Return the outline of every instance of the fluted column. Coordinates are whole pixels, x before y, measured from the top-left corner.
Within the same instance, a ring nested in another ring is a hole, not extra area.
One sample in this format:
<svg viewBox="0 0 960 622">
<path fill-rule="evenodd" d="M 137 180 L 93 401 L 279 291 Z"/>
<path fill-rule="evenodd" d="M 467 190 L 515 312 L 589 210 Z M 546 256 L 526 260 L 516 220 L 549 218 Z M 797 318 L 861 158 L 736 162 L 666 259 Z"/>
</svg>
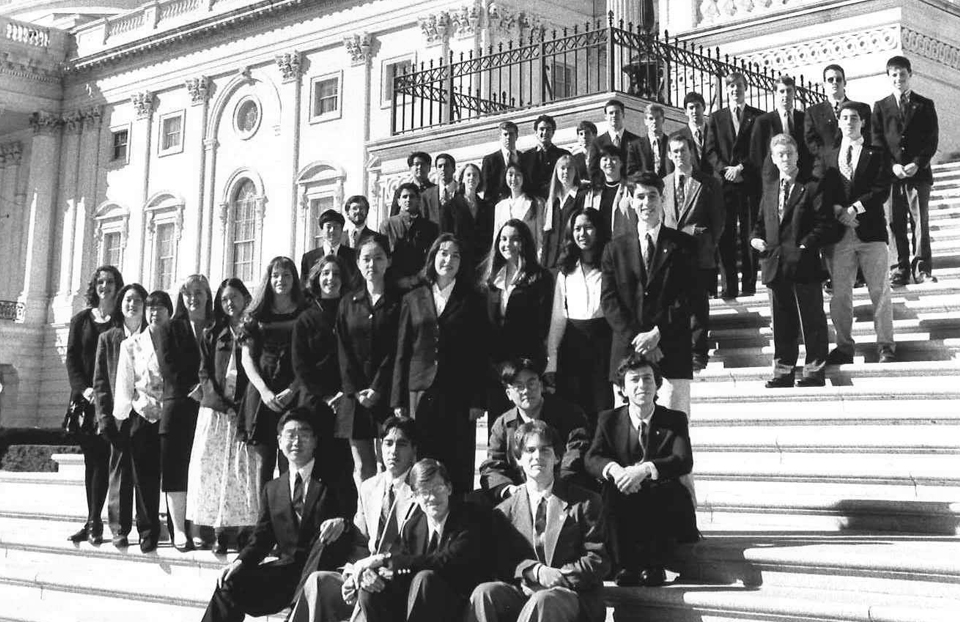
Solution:
<svg viewBox="0 0 960 622">
<path fill-rule="evenodd" d="M 0 147 L 0 158 L 4 164 L 0 175 L 0 204 L 3 208 L 3 213 L 10 215 L 3 236 L 0 240 L 0 249 L 9 269 L 1 271 L 4 275 L 0 278 L 3 300 L 13 300 L 19 295 L 22 285 L 22 246 L 23 238 L 22 231 L 24 218 L 22 205 L 17 197 L 22 155 L 22 146 L 20 142 L 6 143 Z"/>
<path fill-rule="evenodd" d="M 211 282 L 216 282 L 223 279 L 223 270 L 221 266 L 219 276 L 211 273 L 213 230 L 214 219 L 216 159 L 218 142 L 215 138 L 206 138 L 203 143 L 203 156 L 204 168 L 202 201 L 201 206 L 203 229 L 201 236 L 201 253 L 200 272 L 211 277 Z M 221 236 L 221 241 L 226 240 L 225 236 Z"/>
<path fill-rule="evenodd" d="M 60 183 L 59 190 L 62 218 L 59 229 L 60 233 L 59 273 L 57 295 L 58 306 L 65 306 L 64 312 L 69 316 L 71 302 L 70 298 L 72 277 L 72 271 L 75 267 L 73 250 L 75 242 L 78 241 L 75 229 L 77 200 L 79 200 L 77 184 L 80 155 L 80 134 L 82 127 L 82 121 L 78 113 L 71 113 L 64 118 L 63 146 L 60 156 Z M 81 266 L 75 266 L 79 272 Z"/>
<path fill-rule="evenodd" d="M 298 236 L 296 222 L 297 186 L 296 179 L 299 168 L 300 117 L 302 81 L 301 62 L 301 54 L 296 50 L 276 56 L 276 61 L 282 77 L 282 82 L 280 87 L 281 101 L 286 103 L 281 110 L 281 153 L 288 154 L 287 166 L 288 174 L 283 177 L 287 182 L 287 187 L 283 189 L 282 201 L 276 204 L 285 206 L 290 212 L 286 217 L 278 218 L 274 214 L 271 227 L 281 224 L 287 228 L 286 234 L 287 248 L 278 248 L 272 249 L 280 254 L 298 255 L 298 238 L 303 239 L 303 236 Z M 270 240 L 262 240 L 261 249 L 265 243 L 269 244 Z M 268 257 L 273 253 L 269 249 L 265 249 Z"/>
<path fill-rule="evenodd" d="M 98 193 L 97 188 L 101 148 L 102 113 L 99 106 L 82 111 L 82 132 L 80 138 L 80 160 L 77 183 L 76 222 L 75 228 L 76 240 L 73 257 L 74 267 L 71 286 L 74 296 L 84 291 L 89 274 L 99 263 L 97 243 L 94 233 L 94 217 L 98 202 L 97 197 Z M 123 266 L 117 266 L 122 272 Z"/>
<path fill-rule="evenodd" d="M 147 253 L 151 250 L 147 244 L 145 225 L 146 216 L 145 211 L 146 203 L 149 197 L 149 178 L 151 158 L 152 121 L 154 105 L 154 95 L 149 92 L 138 92 L 131 97 L 131 101 L 135 109 L 137 120 L 133 125 L 133 135 L 143 137 L 143 149 L 138 152 L 131 152 L 131 166 L 138 157 L 140 159 L 142 187 L 139 206 L 131 210 L 132 249 L 134 249 L 135 263 L 134 277 L 149 289 L 153 287 L 153 282 L 145 283 L 147 272 L 144 268 Z"/>
</svg>

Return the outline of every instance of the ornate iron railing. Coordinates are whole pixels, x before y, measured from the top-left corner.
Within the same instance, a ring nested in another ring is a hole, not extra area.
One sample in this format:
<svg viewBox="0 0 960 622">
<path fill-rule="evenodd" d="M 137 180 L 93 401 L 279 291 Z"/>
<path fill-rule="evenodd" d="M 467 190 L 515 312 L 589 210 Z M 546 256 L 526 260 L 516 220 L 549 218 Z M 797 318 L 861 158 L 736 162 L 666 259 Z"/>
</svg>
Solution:
<svg viewBox="0 0 960 622">
<path fill-rule="evenodd" d="M 549 33 L 536 30 L 520 41 L 490 46 L 485 53 L 453 55 L 427 62 L 394 77 L 392 105 L 392 130 L 395 135 L 607 92 L 620 92 L 680 108 L 685 94 L 697 91 L 706 99 L 708 111 L 728 105 L 722 77 L 735 70 L 743 74 L 748 84 L 748 103 L 765 110 L 774 109 L 774 84 L 779 76 L 772 69 L 720 54 L 719 48 L 710 50 L 665 34 L 649 33 L 632 24 L 615 23 L 612 12 L 606 19 Z M 801 109 L 826 98 L 819 84 L 807 84 L 802 77 L 797 81 L 796 106 Z"/>
</svg>

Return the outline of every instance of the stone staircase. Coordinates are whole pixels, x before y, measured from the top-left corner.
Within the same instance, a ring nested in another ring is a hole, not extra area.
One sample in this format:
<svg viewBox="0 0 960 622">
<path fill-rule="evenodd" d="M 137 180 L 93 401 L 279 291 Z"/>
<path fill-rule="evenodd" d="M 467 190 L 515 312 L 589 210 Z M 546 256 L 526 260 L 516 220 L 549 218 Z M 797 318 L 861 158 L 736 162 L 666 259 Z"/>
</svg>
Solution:
<svg viewBox="0 0 960 622">
<path fill-rule="evenodd" d="M 960 163 L 936 166 L 931 218 L 937 284 L 911 285 L 893 292 L 898 363 L 876 364 L 870 305 L 865 288 L 855 290 L 857 351 L 854 364 L 828 369 L 828 386 L 816 389 L 768 390 L 762 384 L 769 374 L 772 346 L 767 295 L 713 302 L 715 350 L 709 366 L 694 381 L 691 426 L 702 542 L 682 548 L 670 569 L 677 581 L 659 589 L 607 587 L 608 620 L 702 622 L 765 621 L 956 622 L 960 617 L 960 376 Z M 152 554 L 64 541 L 83 519 L 82 462 L 75 456 L 62 456 L 59 474 L 0 473 L 0 622 L 198 620 L 226 558 L 215 558 L 208 550 L 181 554 L 165 543 Z M 486 425 L 478 427 L 478 465 L 485 451 Z"/>
</svg>

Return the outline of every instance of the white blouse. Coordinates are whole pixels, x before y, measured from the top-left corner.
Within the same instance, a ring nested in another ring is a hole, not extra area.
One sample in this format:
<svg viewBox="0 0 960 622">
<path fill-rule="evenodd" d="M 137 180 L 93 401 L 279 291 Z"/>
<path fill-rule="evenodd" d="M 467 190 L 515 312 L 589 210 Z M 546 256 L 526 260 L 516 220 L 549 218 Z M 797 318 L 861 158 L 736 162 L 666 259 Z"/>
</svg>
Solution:
<svg viewBox="0 0 960 622">
<path fill-rule="evenodd" d="M 115 400 L 113 416 L 118 420 L 126 420 L 133 410 L 150 423 L 156 423 L 160 419 L 163 382 L 156 353 L 149 329 L 122 340 L 117 371 Z"/>
<path fill-rule="evenodd" d="M 569 274 L 564 274 L 561 270 L 557 275 L 550 325 L 547 342 L 547 351 L 548 359 L 545 373 L 557 372 L 557 353 L 565 331 L 567 319 L 582 320 L 596 319 L 604 317 L 600 302 L 602 273 L 598 268 L 589 268 L 585 274 L 582 265 L 578 260 L 575 270 Z"/>
</svg>

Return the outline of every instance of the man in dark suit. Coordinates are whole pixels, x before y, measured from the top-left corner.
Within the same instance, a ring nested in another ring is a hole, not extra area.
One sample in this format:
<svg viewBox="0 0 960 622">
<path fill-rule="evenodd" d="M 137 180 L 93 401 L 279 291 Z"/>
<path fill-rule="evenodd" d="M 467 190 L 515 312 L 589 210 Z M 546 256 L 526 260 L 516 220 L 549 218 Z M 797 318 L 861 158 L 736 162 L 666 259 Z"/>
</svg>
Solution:
<svg viewBox="0 0 960 622">
<path fill-rule="evenodd" d="M 398 190 L 398 201 L 400 212 L 384 221 L 380 228 L 380 233 L 388 239 L 392 256 L 390 272 L 400 290 L 408 291 L 417 284 L 419 271 L 423 268 L 429 248 L 440 233 L 438 224 L 422 216 L 419 190 L 414 183 L 404 183 Z"/>
<path fill-rule="evenodd" d="M 203 622 L 242 621 L 245 615 L 262 616 L 278 612 L 291 604 L 306 573 L 316 570 L 334 570 L 346 561 L 351 545 L 349 538 L 341 538 L 351 513 L 350 502 L 342 497 L 342 493 L 320 479 L 314 467 L 314 452 L 317 442 L 310 410 L 297 408 L 283 415 L 278 424 L 278 443 L 289 464 L 289 470 L 267 484 L 262 492 L 260 516 L 252 537 L 235 561 L 224 568 L 203 618 Z M 279 559 L 266 563 L 261 563 L 276 546 Z M 308 555 L 318 543 L 314 554 Z"/>
<path fill-rule="evenodd" d="M 505 182 L 505 176 L 506 168 L 511 164 L 519 164 L 519 155 L 516 149 L 516 143 L 519 131 L 517 125 L 511 121 L 503 121 L 498 126 L 500 145 L 498 150 L 483 157 L 481 165 L 481 181 L 478 190 L 488 202 L 494 205 L 501 200 L 510 196 L 510 191 Z"/>
<path fill-rule="evenodd" d="M 412 152 L 407 159 L 407 164 L 411 174 L 409 182 L 415 184 L 420 192 L 421 200 L 421 213 L 428 219 L 438 224 L 440 220 L 440 207 L 437 201 L 438 197 L 437 193 L 427 193 L 427 190 L 437 185 L 429 179 L 429 175 L 433 161 L 430 155 L 424 152 Z M 397 215 L 400 210 L 399 203 L 400 187 L 398 187 L 394 194 L 391 206 L 390 216 Z"/>
<path fill-rule="evenodd" d="M 544 394 L 542 381 L 534 362 L 528 359 L 521 359 L 503 364 L 500 377 L 508 398 L 515 405 L 499 416 L 491 427 L 486 459 L 480 466 L 480 486 L 495 504 L 522 489 L 523 473 L 515 457 L 514 434 L 518 427 L 526 421 L 542 420 L 556 430 L 566 447 L 561 464 L 560 479 L 567 480 L 589 487 L 590 483 L 585 477 L 582 460 L 589 443 L 589 423 L 582 409 L 552 394 Z"/>
<path fill-rule="evenodd" d="M 798 145 L 794 138 L 786 134 L 779 134 L 771 140 L 770 153 L 779 175 L 766 181 L 751 245 L 760 253 L 761 279 L 770 291 L 774 346 L 774 375 L 766 384 L 767 388 L 794 387 L 794 367 L 797 361 L 799 340 L 802 335 L 806 351 L 806 359 L 802 378 L 795 383 L 800 387 L 823 386 L 828 340 L 821 285 L 825 275 L 821 265 L 820 248 L 830 241 L 833 215 L 823 208 L 820 184 L 817 180 L 800 172 L 798 161 Z"/>
<path fill-rule="evenodd" d="M 620 569 L 615 578 L 619 586 L 659 586 L 665 582 L 664 561 L 675 541 L 690 542 L 699 539 L 693 502 L 689 492 L 678 478 L 691 472 L 693 461 L 686 415 L 654 402 L 662 382 L 659 366 L 634 351 L 616 367 L 617 386 L 627 400 L 627 405 L 600 413 L 596 432 L 586 458 L 588 473 L 604 481 L 603 497 L 610 521 L 615 558 Z"/>
<path fill-rule="evenodd" d="M 770 141 L 776 135 L 785 133 L 793 137 L 798 146 L 798 165 L 801 176 L 806 177 L 813 172 L 814 156 L 807 147 L 803 139 L 805 120 L 804 113 L 795 109 L 795 80 L 788 76 L 780 76 L 775 84 L 776 110 L 760 115 L 754 123 L 750 141 L 750 173 L 762 185 L 769 179 L 779 179 L 777 168 L 770 158 Z"/>
<path fill-rule="evenodd" d="M 851 100 L 846 96 L 845 87 L 846 83 L 844 70 L 840 65 L 830 64 L 823 69 L 823 86 L 828 100 L 807 107 L 805 114 L 804 140 L 808 150 L 816 158 L 821 158 L 826 149 L 838 148 L 842 137 L 838 122 L 841 105 Z M 863 121 L 863 138 L 868 145 L 870 140 L 870 106 L 864 103 L 854 102 L 858 105 L 859 113 Z"/>
<path fill-rule="evenodd" d="M 569 155 L 568 151 L 558 147 L 551 142 L 556 129 L 556 122 L 550 115 L 539 115 L 534 122 L 534 132 L 537 142 L 535 147 L 520 154 L 520 165 L 523 172 L 524 186 L 524 192 L 531 196 L 536 196 L 545 201 L 548 196 L 550 183 L 557 160 L 564 155 Z"/>
<path fill-rule="evenodd" d="M 750 141 L 755 121 L 764 112 L 746 104 L 746 80 L 739 72 L 733 72 L 724 77 L 729 106 L 710 114 L 705 153 L 716 176 L 721 180 L 725 213 L 725 225 L 717 246 L 721 267 L 723 298 L 736 298 L 740 291 L 745 295 L 753 295 L 756 290 L 756 257 L 750 243 L 760 191 L 759 181 L 749 170 Z M 742 287 L 738 290 L 738 250 L 742 277 Z"/>
<path fill-rule="evenodd" d="M 707 174 L 713 174 L 710 162 L 705 156 L 705 150 L 708 139 L 708 127 L 706 122 L 705 111 L 706 107 L 704 97 L 698 92 L 688 92 L 683 99 L 683 108 L 689 122 L 677 132 L 687 136 L 694 145 L 693 157 L 695 169 L 700 170 Z"/>
<path fill-rule="evenodd" d="M 596 183 L 604 178 L 600 166 L 600 154 L 606 147 L 615 147 L 619 152 L 621 167 L 621 172 L 619 177 L 624 179 L 636 172 L 643 169 L 644 165 L 639 149 L 639 137 L 625 128 L 625 106 L 621 100 L 611 99 L 604 104 L 604 113 L 608 126 L 608 131 L 598 136 L 591 146 L 589 173 L 591 182 Z M 635 166 L 636 170 L 628 170 L 628 164 Z"/>
<path fill-rule="evenodd" d="M 933 179 L 930 161 L 937 151 L 939 135 L 938 117 L 933 101 L 911 90 L 912 69 L 909 59 L 896 55 L 888 60 L 886 69 L 893 88 L 892 94 L 874 104 L 872 125 L 873 143 L 887 153 L 894 177 L 890 212 L 888 218 L 896 249 L 896 262 L 891 268 L 890 280 L 893 286 L 905 286 L 912 276 L 915 282 L 937 281 L 932 275 L 932 258 L 929 227 L 929 200 Z M 908 232 L 908 219 L 912 224 L 912 237 Z"/>
<path fill-rule="evenodd" d="M 668 136 L 662 131 L 665 119 L 665 109 L 659 104 L 648 104 L 645 110 L 645 122 L 647 129 L 647 133 L 640 137 L 639 144 L 640 164 L 628 163 L 629 174 L 636 174 L 640 169 L 652 172 L 663 178 L 673 169 L 673 165 L 668 156 Z"/>
<path fill-rule="evenodd" d="M 852 334 L 853 308 L 852 292 L 858 268 L 862 270 L 873 306 L 873 317 L 880 363 L 894 362 L 895 352 L 891 291 L 887 276 L 888 239 L 883 206 L 889 196 L 891 181 L 889 162 L 883 150 L 864 144 L 861 119 L 862 105 L 848 101 L 840 106 L 839 124 L 843 137 L 838 147 L 824 149 L 822 180 L 824 206 L 832 210 L 840 225 L 839 239 L 832 249 L 832 269 L 833 293 L 830 303 L 830 315 L 835 330 L 837 347 L 828 355 L 827 364 L 852 364 L 855 344 Z"/>
<path fill-rule="evenodd" d="M 692 152 L 693 144 L 684 134 L 676 133 L 669 138 L 669 156 L 676 169 L 664 178 L 664 226 L 692 235 L 697 242 L 696 283 L 690 298 L 693 359 L 693 369 L 696 373 L 707 365 L 709 347 L 708 338 L 710 309 L 708 299 L 717 292 L 716 247 L 724 226 L 724 213 L 720 183 L 713 177 L 693 168 Z"/>
<path fill-rule="evenodd" d="M 399 549 L 396 553 L 372 556 L 357 563 L 360 568 L 378 571 L 379 580 L 361 588 L 358 599 L 361 616 L 368 622 L 396 621 L 417 622 L 434 622 L 459 619 L 474 588 L 491 576 L 492 562 L 490 551 L 490 515 L 480 508 L 452 500 L 452 487 L 444 465 L 432 459 L 424 459 L 415 464 L 410 473 L 410 481 L 418 507 L 407 520 L 401 532 Z"/>
<path fill-rule="evenodd" d="M 369 202 L 364 195 L 353 195 L 345 201 L 343 212 L 346 218 L 340 243 L 356 251 L 360 244 L 369 237 L 382 237 L 380 234 L 367 226 L 367 219 L 370 208 Z M 388 241 L 383 240 L 385 247 Z"/>
<path fill-rule="evenodd" d="M 320 246 L 303 254 L 301 261 L 300 272 L 301 285 L 305 288 L 309 280 L 309 273 L 314 264 L 320 259 L 328 255 L 335 255 L 340 261 L 344 291 L 350 291 L 358 286 L 361 278 L 356 261 L 356 250 L 342 243 L 345 220 L 342 214 L 333 209 L 323 210 L 318 217 L 318 237 Z"/>
<path fill-rule="evenodd" d="M 600 497 L 596 494 L 556 479 L 556 471 L 563 453 L 563 443 L 558 433 L 543 421 L 533 420 L 523 424 L 515 431 L 514 456 L 523 469 L 525 483 L 517 493 L 499 505 L 494 512 L 493 535 L 498 551 L 497 575 L 500 581 L 481 584 L 473 591 L 465 620 L 471 622 L 514 620 L 521 622 L 599 622 L 605 619 L 606 609 L 602 594 L 602 583 L 609 569 L 609 559 L 605 548 L 606 532 Z"/>
<path fill-rule="evenodd" d="M 595 124 L 589 121 L 584 120 L 579 122 L 577 128 L 578 145 L 572 154 L 578 176 L 582 183 L 586 183 L 590 182 L 589 166 L 589 161 L 592 144 L 597 136 L 597 128 Z"/>
<path fill-rule="evenodd" d="M 642 173 L 635 182 L 631 200 L 639 221 L 637 235 L 623 235 L 609 243 L 604 250 L 602 261 L 601 307 L 612 331 L 610 380 L 616 383 L 618 363 L 634 351 L 660 364 L 667 385 L 661 397 L 664 404 L 689 414 L 690 400 L 690 385 L 693 374 L 690 319 L 690 299 L 695 290 L 696 240 L 687 234 L 662 226 L 662 205 L 663 181 L 653 173 Z"/>
</svg>

